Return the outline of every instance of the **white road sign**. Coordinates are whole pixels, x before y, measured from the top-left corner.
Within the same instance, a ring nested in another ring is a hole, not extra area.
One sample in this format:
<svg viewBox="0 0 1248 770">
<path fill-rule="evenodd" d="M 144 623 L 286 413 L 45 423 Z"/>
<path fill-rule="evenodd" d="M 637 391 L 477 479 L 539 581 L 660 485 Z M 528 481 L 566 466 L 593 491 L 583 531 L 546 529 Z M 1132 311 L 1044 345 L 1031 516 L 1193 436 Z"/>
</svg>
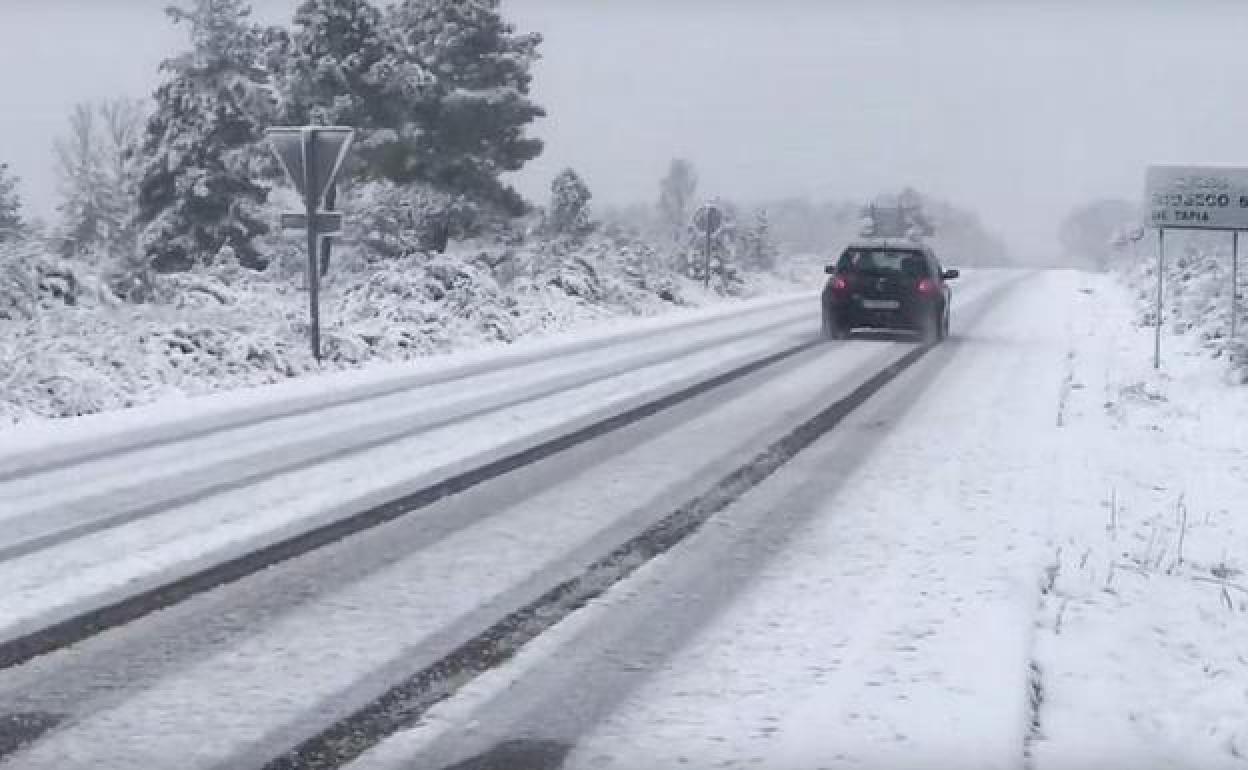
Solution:
<svg viewBox="0 0 1248 770">
<path fill-rule="evenodd" d="M 1146 181 L 1146 195 L 1150 224 L 1157 228 L 1235 230 L 1248 230 L 1248 168 L 1231 168 L 1188 166 L 1153 166 L 1148 169 Z"/>
</svg>

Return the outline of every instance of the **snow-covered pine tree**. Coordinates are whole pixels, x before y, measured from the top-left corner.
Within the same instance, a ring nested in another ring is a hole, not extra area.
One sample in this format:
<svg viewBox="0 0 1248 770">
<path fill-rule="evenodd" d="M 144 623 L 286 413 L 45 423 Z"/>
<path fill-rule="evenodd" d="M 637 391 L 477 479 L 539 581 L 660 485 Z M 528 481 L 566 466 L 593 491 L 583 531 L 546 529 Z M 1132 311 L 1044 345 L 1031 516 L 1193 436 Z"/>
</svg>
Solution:
<svg viewBox="0 0 1248 770">
<path fill-rule="evenodd" d="M 278 41 L 279 55 L 273 58 L 281 102 L 281 122 L 290 125 L 345 125 L 356 129 L 354 149 L 342 174 L 361 180 L 375 176 L 398 139 L 410 108 L 427 79 L 417 66 L 402 63 L 389 39 L 382 12 L 368 0 L 302 0 L 295 12 L 291 30 Z M 324 238 L 321 249 L 323 274 L 329 270 L 333 241 Z M 337 184 L 327 193 L 326 206 L 332 210 L 338 207 Z"/>
<path fill-rule="evenodd" d="M 546 112 L 530 98 L 531 68 L 538 55 L 540 34 L 519 34 L 500 14 L 498 0 L 401 0 L 387 13 L 387 21 L 404 62 L 418 64 L 432 79 L 408 114 L 409 123 L 399 128 L 403 140 L 385 160 L 379 174 L 400 184 L 423 180 L 450 193 L 466 195 L 471 199 L 498 204 L 515 215 L 527 208 L 519 194 L 500 180 L 501 173 L 516 171 L 542 152 L 543 141 L 526 135 L 527 127 Z"/>
<path fill-rule="evenodd" d="M 658 208 L 661 222 L 672 242 L 679 244 L 685 235 L 691 214 L 692 201 L 697 189 L 697 173 L 692 163 L 683 159 L 673 159 L 666 176 L 661 181 Z"/>
<path fill-rule="evenodd" d="M 775 269 L 778 252 L 772 235 L 769 215 L 765 208 L 755 209 L 752 223 L 741 230 L 740 245 L 740 255 L 743 268 L 755 271 L 770 271 Z"/>
<path fill-rule="evenodd" d="M 24 224 L 21 213 L 22 204 L 17 188 L 19 181 L 17 177 L 11 174 L 7 163 L 0 163 L 0 244 L 18 239 L 24 231 Z"/>
<path fill-rule="evenodd" d="M 573 169 L 569 168 L 557 175 L 552 182 L 551 189 L 552 196 L 547 217 L 547 230 L 552 234 L 558 236 L 582 236 L 592 229 L 590 218 L 589 202 L 592 195 L 587 185 Z"/>
<path fill-rule="evenodd" d="M 268 189 L 256 180 L 256 149 L 275 108 L 266 70 L 266 32 L 250 21 L 250 7 L 242 0 L 192 0 L 189 8 L 173 7 L 167 10 L 174 21 L 188 23 L 193 47 L 190 52 L 162 63 L 165 79 L 155 92 L 156 110 L 147 124 L 142 150 L 145 161 L 139 185 L 137 222 L 143 229 L 140 247 L 153 268 L 162 272 L 186 270 L 198 263 L 211 263 L 226 246 L 244 266 L 259 269 L 265 265 L 252 240 L 269 229 L 256 209 L 266 200 Z"/>
<path fill-rule="evenodd" d="M 282 121 L 287 124 L 346 125 L 357 129 L 353 167 L 355 175 L 376 178 L 387 177 L 383 171 L 410 129 L 411 113 L 421 104 L 430 83 L 429 74 L 416 62 L 404 59 L 381 11 L 368 0 L 304 0 L 298 7 L 279 62 L 278 83 L 282 101 Z"/>
<path fill-rule="evenodd" d="M 730 201 L 719 200 L 715 202 L 723 213 L 723 224 L 712 240 L 710 285 L 720 293 L 732 295 L 738 294 L 744 285 L 741 269 L 742 257 L 739 246 L 742 229 L 741 213 L 738 207 Z"/>
</svg>

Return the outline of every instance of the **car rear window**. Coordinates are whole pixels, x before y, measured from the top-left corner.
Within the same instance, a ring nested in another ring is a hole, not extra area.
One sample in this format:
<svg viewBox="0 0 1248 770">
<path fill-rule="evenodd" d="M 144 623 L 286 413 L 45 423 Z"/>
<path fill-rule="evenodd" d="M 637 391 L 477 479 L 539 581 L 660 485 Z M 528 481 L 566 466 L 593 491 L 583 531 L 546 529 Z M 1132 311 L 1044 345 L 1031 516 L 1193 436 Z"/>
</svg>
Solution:
<svg viewBox="0 0 1248 770">
<path fill-rule="evenodd" d="M 838 264 L 838 269 L 845 271 L 849 270 L 876 273 L 897 273 L 915 277 L 929 276 L 929 272 L 926 258 L 922 252 L 910 250 L 878 249 L 848 249 L 843 254 Z"/>
</svg>

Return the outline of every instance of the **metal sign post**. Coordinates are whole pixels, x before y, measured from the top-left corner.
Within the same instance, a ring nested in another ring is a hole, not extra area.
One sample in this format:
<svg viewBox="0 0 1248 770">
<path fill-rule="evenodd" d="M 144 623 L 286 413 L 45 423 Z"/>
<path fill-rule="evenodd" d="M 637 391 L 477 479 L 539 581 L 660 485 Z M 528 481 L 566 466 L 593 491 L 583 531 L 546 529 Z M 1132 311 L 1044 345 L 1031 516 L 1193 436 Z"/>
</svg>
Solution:
<svg viewBox="0 0 1248 770">
<path fill-rule="evenodd" d="M 1238 270 L 1239 232 L 1234 230 L 1232 242 L 1231 289 L 1231 300 L 1230 335 L 1232 342 L 1237 338 L 1238 314 L 1238 293 L 1239 289 Z"/>
<path fill-rule="evenodd" d="M 1160 369 L 1160 364 L 1163 304 L 1165 248 L 1165 228 L 1159 228 L 1159 237 L 1158 259 L 1157 270 L 1157 286 L 1155 330 L 1154 359 L 1153 363 L 1154 369 Z"/>
<path fill-rule="evenodd" d="M 296 190 L 303 198 L 305 211 L 301 214 L 282 214 L 281 221 L 283 229 L 306 230 L 308 252 L 307 273 L 309 292 L 310 341 L 313 356 L 319 362 L 321 358 L 319 296 L 321 271 L 317 245 L 321 238 L 339 234 L 342 226 L 342 214 L 335 212 L 322 212 L 321 207 L 327 192 L 337 179 L 354 137 L 354 130 L 346 127 L 305 126 L 272 128 L 266 132 L 274 153 Z"/>
<path fill-rule="evenodd" d="M 320 277 L 318 254 L 319 239 L 314 220 L 319 208 L 318 193 L 313 186 L 305 183 L 304 192 L 304 203 L 306 215 L 308 219 L 306 230 L 308 254 L 308 266 L 307 270 L 309 290 L 310 341 L 313 357 L 319 362 L 321 358 L 319 301 Z M 317 168 L 318 150 L 314 132 L 305 132 L 302 144 L 305 169 Z"/>
<path fill-rule="evenodd" d="M 713 246 L 713 233 L 708 229 L 706 233 L 705 253 L 704 264 L 704 285 L 709 289 L 710 284 Z"/>
<path fill-rule="evenodd" d="M 1190 166 L 1150 166 L 1147 171 L 1146 190 L 1151 225 L 1158 229 L 1157 320 L 1153 368 L 1160 368 L 1160 355 L 1163 301 L 1163 277 L 1165 261 L 1165 232 L 1174 229 L 1231 231 L 1233 235 L 1231 282 L 1231 312 L 1230 333 L 1232 340 L 1237 336 L 1238 290 L 1238 233 L 1248 229 L 1248 168 L 1229 168 Z"/>
</svg>

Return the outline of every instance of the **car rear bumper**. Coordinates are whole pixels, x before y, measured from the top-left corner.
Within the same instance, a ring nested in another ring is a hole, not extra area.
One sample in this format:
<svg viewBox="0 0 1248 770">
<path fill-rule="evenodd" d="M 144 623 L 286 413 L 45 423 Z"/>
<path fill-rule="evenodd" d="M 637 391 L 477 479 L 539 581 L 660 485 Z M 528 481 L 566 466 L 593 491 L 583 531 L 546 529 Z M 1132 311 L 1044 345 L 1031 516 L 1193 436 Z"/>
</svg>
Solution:
<svg viewBox="0 0 1248 770">
<path fill-rule="evenodd" d="M 893 310 L 866 309 L 856 302 L 848 301 L 826 304 L 826 311 L 830 319 L 843 329 L 864 328 L 898 329 L 921 331 L 932 319 L 937 310 L 935 304 L 923 303 L 904 303 L 899 309 Z"/>
</svg>

